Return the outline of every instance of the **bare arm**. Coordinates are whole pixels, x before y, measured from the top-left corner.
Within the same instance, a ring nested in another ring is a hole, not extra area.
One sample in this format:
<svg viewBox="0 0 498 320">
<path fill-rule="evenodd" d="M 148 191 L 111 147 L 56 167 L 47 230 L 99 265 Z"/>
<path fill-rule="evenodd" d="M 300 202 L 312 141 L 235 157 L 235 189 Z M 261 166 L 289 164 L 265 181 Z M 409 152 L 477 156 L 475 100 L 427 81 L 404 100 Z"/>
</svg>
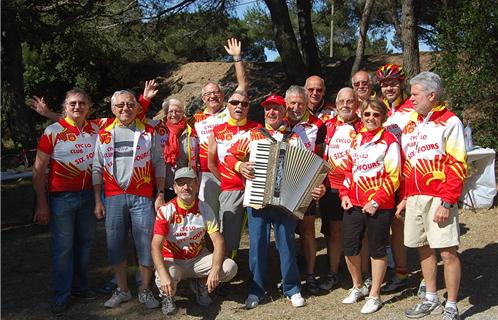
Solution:
<svg viewBox="0 0 498 320">
<path fill-rule="evenodd" d="M 38 150 L 36 154 L 35 162 L 33 168 L 33 185 L 37 198 L 37 203 L 35 212 L 34 217 L 34 222 L 40 224 L 45 225 L 49 223 L 50 217 L 50 209 L 48 203 L 45 185 L 46 185 L 46 170 L 48 166 L 50 159 L 50 155 Z"/>
<path fill-rule="evenodd" d="M 216 158 L 217 160 L 218 155 L 217 154 L 217 145 L 214 136 L 214 134 L 211 134 L 208 139 L 208 167 L 212 174 L 219 180 L 221 180 L 221 176 L 218 170 L 217 163 Z"/>
<path fill-rule="evenodd" d="M 55 122 L 59 120 L 62 116 L 61 114 L 51 111 L 46 104 L 43 97 L 41 98 L 34 96 L 33 98 L 28 100 L 28 104 L 30 107 L 32 109 L 42 116 L 43 116 Z"/>
<path fill-rule="evenodd" d="M 225 247 L 224 240 L 222 236 L 219 231 L 210 234 L 210 237 L 213 243 L 214 248 L 213 252 L 212 267 L 208 275 L 207 279 L 206 284 L 208 288 L 208 292 L 213 292 L 215 288 L 219 285 L 220 281 L 220 273 L 222 266 L 224 258 Z"/>
<path fill-rule="evenodd" d="M 164 236 L 156 234 L 154 234 L 151 244 L 151 253 L 155 268 L 159 276 L 160 280 L 160 290 L 164 293 L 170 297 L 174 295 L 175 291 L 175 283 L 170 275 L 168 271 L 165 267 L 163 258 L 162 253 L 162 247 Z"/>
<path fill-rule="evenodd" d="M 243 61 L 241 59 L 241 42 L 235 38 L 227 39 L 227 46 L 225 46 L 225 51 L 232 56 L 234 60 L 236 76 L 238 84 L 237 90 L 248 92 L 248 85 L 247 76 Z"/>
</svg>

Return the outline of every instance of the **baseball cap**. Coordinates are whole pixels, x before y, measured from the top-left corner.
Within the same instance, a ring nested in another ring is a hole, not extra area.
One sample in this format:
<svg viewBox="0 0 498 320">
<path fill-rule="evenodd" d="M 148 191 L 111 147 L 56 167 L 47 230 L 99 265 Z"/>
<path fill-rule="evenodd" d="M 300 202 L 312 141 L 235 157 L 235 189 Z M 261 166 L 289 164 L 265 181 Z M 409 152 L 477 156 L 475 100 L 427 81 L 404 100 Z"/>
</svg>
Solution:
<svg viewBox="0 0 498 320">
<path fill-rule="evenodd" d="M 261 104 L 262 107 L 264 107 L 269 104 L 272 103 L 280 105 L 284 107 L 286 107 L 285 100 L 282 96 L 276 94 L 272 94 L 264 100 Z"/>
<path fill-rule="evenodd" d="M 174 180 L 176 181 L 177 179 L 184 178 L 188 178 L 193 179 L 197 178 L 197 176 L 194 170 L 188 167 L 184 167 L 179 169 L 175 172 Z"/>
</svg>

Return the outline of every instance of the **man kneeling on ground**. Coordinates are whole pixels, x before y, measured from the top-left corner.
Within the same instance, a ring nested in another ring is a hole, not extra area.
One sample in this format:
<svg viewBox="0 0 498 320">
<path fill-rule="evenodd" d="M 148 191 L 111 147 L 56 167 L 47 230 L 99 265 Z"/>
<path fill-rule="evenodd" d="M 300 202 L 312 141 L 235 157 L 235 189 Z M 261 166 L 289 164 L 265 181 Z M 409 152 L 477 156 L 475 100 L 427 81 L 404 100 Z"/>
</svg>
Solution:
<svg viewBox="0 0 498 320">
<path fill-rule="evenodd" d="M 156 284 L 159 289 L 162 300 L 162 312 L 166 315 L 171 315 L 177 312 L 173 297 L 176 291 L 177 285 L 181 280 L 190 278 L 189 286 L 196 296 L 197 303 L 202 306 L 207 306 L 213 302 L 209 294 L 222 282 L 228 282 L 237 274 L 237 264 L 232 260 L 224 257 L 225 247 L 224 240 L 219 231 L 218 223 L 212 210 L 207 203 L 197 200 L 199 185 L 195 172 L 187 167 L 176 170 L 173 187 L 177 197 L 158 209 L 152 242 L 152 255 L 156 271 Z M 214 246 L 214 250 L 212 254 L 206 249 L 204 241 L 206 232 L 210 237 Z"/>
</svg>

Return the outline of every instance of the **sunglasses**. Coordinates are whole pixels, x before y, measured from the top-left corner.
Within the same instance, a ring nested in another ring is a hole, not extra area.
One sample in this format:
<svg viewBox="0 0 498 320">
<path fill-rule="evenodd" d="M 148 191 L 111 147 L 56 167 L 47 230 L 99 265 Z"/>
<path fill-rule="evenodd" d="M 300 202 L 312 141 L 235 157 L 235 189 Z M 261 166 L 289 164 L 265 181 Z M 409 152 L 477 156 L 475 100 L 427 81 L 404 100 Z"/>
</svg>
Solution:
<svg viewBox="0 0 498 320">
<path fill-rule="evenodd" d="M 353 85 L 354 87 L 367 86 L 369 82 L 367 81 L 357 81 L 359 82 L 354 82 Z"/>
<path fill-rule="evenodd" d="M 115 104 L 114 106 L 119 109 L 122 109 L 126 107 L 130 109 L 131 109 L 135 108 L 136 104 L 134 103 L 118 103 L 120 104 Z"/>
<path fill-rule="evenodd" d="M 381 113 L 377 112 L 364 112 L 363 115 L 363 117 L 369 118 L 367 117 L 373 116 L 375 118 L 379 118 L 381 117 Z"/>
<path fill-rule="evenodd" d="M 229 102 L 228 100 L 228 103 L 234 106 L 238 106 L 240 104 L 242 107 L 247 108 L 249 106 L 249 102 L 245 101 L 234 100 L 230 100 Z"/>
<path fill-rule="evenodd" d="M 323 89 L 319 88 L 308 88 L 307 91 L 311 93 L 315 92 L 319 93 L 323 92 Z"/>
<path fill-rule="evenodd" d="M 207 97 L 211 96 L 212 95 L 218 96 L 222 94 L 222 91 L 208 91 L 210 92 L 206 92 L 202 94 L 202 96 Z"/>
</svg>

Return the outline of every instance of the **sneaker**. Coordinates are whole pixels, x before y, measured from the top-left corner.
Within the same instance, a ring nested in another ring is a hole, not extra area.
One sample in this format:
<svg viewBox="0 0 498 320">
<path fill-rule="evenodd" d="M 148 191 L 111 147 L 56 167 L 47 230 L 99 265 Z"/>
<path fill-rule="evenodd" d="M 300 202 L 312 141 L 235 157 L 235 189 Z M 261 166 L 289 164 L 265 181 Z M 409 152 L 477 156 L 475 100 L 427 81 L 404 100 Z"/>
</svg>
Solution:
<svg viewBox="0 0 498 320">
<path fill-rule="evenodd" d="M 320 288 L 314 274 L 308 274 L 306 277 L 306 289 L 311 295 L 315 295 L 319 293 L 320 289 Z"/>
<path fill-rule="evenodd" d="M 324 277 L 324 278 L 322 282 L 319 287 L 320 289 L 325 290 L 331 290 L 338 282 L 338 278 L 336 273 L 330 272 Z"/>
<path fill-rule="evenodd" d="M 113 291 L 117 289 L 117 284 L 111 281 L 107 281 L 102 287 L 97 289 L 98 292 L 104 294 L 109 294 L 113 292 Z"/>
<path fill-rule="evenodd" d="M 421 279 L 423 280 L 421 281 L 418 289 L 417 295 L 420 299 L 424 299 L 425 297 L 426 291 L 426 287 L 425 280 Z"/>
<path fill-rule="evenodd" d="M 358 288 L 354 287 L 350 289 L 347 297 L 342 300 L 343 305 L 344 304 L 350 304 L 355 303 L 360 299 L 364 297 L 368 296 L 369 292 L 368 288 L 366 286 L 362 286 L 364 287 Z"/>
<path fill-rule="evenodd" d="M 377 298 L 371 297 L 370 296 L 366 298 L 366 302 L 362 308 L 361 311 L 362 314 L 368 314 L 373 313 L 379 310 L 382 305 L 380 298 Z"/>
<path fill-rule="evenodd" d="M 442 314 L 443 310 L 442 306 L 439 301 L 435 302 L 432 302 L 426 299 L 425 299 L 421 301 L 423 302 L 418 303 L 415 307 L 405 310 L 405 313 L 406 317 L 411 318 L 419 318 L 423 317 L 427 315 L 437 315 Z"/>
<path fill-rule="evenodd" d="M 55 302 L 51 304 L 50 308 L 51 314 L 57 317 L 63 315 L 67 308 L 67 303 L 61 303 Z"/>
<path fill-rule="evenodd" d="M 407 286 L 408 282 L 408 279 L 401 279 L 395 275 L 390 279 L 387 282 L 381 289 L 381 293 L 388 293 L 396 291 Z"/>
<path fill-rule="evenodd" d="M 364 285 L 370 292 L 370 290 L 372 286 L 372 277 L 369 275 L 366 275 L 362 276 L 362 277 L 364 284 Z"/>
<path fill-rule="evenodd" d="M 192 279 L 189 283 L 189 287 L 195 294 L 197 303 L 202 306 L 206 306 L 210 305 L 213 301 L 209 295 L 208 290 L 206 286 L 202 284 L 200 279 Z"/>
<path fill-rule="evenodd" d="M 291 302 L 293 307 L 302 307 L 306 305 L 305 300 L 301 295 L 301 293 L 295 293 L 289 298 L 288 296 L 287 299 L 289 299 Z"/>
<path fill-rule="evenodd" d="M 458 310 L 454 308 L 449 307 L 445 307 L 447 308 L 444 308 L 443 320 L 460 320 L 460 316 Z"/>
<path fill-rule="evenodd" d="M 214 294 L 220 297 L 224 297 L 228 296 L 230 290 L 228 282 L 221 282 L 216 288 L 214 291 Z"/>
<path fill-rule="evenodd" d="M 94 300 L 97 298 L 97 294 L 94 291 L 90 290 L 85 290 L 87 291 L 77 292 L 73 292 L 71 293 L 73 297 L 83 300 L 85 300 L 89 301 Z"/>
<path fill-rule="evenodd" d="M 172 315 L 176 314 L 178 310 L 175 303 L 173 298 L 169 296 L 164 296 L 162 299 L 162 307 L 161 307 L 163 315 Z"/>
<path fill-rule="evenodd" d="M 123 291 L 118 287 L 113 294 L 110 299 L 107 300 L 104 304 L 105 307 L 109 308 L 113 308 L 117 306 L 121 303 L 129 301 L 132 297 L 131 293 L 130 291 L 126 292 Z"/>
<path fill-rule="evenodd" d="M 143 291 L 138 293 L 138 299 L 140 303 L 145 305 L 148 309 L 153 309 L 159 307 L 159 302 L 154 296 L 152 292 L 148 289 L 144 289 Z"/>
<path fill-rule="evenodd" d="M 251 294 L 250 293 L 245 301 L 245 305 L 246 309 L 251 309 L 256 308 L 259 304 L 260 299 L 259 298 L 258 296 Z"/>
</svg>

